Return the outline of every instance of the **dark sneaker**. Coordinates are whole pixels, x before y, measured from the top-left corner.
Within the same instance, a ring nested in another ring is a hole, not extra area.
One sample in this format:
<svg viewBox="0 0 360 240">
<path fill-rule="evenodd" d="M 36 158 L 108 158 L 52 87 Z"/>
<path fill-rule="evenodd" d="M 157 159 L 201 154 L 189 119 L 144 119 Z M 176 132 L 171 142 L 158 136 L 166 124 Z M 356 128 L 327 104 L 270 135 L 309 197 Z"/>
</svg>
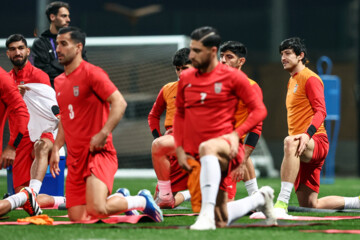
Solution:
<svg viewBox="0 0 360 240">
<path fill-rule="evenodd" d="M 141 190 L 138 192 L 138 196 L 141 196 L 145 198 L 146 200 L 146 206 L 142 213 L 144 213 L 151 217 L 155 222 L 162 222 L 163 220 L 163 215 L 161 210 L 157 204 L 155 202 L 149 190 L 143 189 L 145 190 Z"/>
<path fill-rule="evenodd" d="M 31 216 L 36 216 L 42 214 L 42 211 L 36 199 L 36 195 L 32 188 L 28 187 L 26 187 L 22 189 L 21 192 L 23 192 L 27 195 L 27 199 L 24 205 L 23 204 L 23 209 Z"/>
<path fill-rule="evenodd" d="M 128 189 L 126 188 L 118 188 L 116 192 L 121 194 L 125 197 L 131 196 L 130 195 L 130 193 Z M 139 215 L 139 212 L 136 210 L 131 210 L 124 212 L 125 215 L 130 216 L 135 215 Z"/>
</svg>

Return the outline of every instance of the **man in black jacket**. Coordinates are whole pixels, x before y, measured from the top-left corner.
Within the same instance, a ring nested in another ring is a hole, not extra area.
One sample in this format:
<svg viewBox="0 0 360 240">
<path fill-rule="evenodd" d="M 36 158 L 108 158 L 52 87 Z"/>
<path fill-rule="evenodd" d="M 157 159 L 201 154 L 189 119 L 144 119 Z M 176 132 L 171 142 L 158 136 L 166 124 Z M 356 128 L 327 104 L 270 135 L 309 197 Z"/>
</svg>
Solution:
<svg viewBox="0 0 360 240">
<path fill-rule="evenodd" d="M 60 74 L 64 72 L 64 68 L 58 61 L 56 51 L 56 39 L 59 29 L 63 27 L 67 27 L 70 22 L 70 18 L 69 7 L 68 3 L 57 1 L 49 4 L 46 9 L 46 14 L 48 19 L 50 23 L 50 28 L 42 33 L 40 37 L 35 40 L 32 47 L 31 56 L 31 60 L 33 61 L 33 65 L 41 69 L 49 75 L 51 84 L 54 88 L 54 78 Z"/>
</svg>

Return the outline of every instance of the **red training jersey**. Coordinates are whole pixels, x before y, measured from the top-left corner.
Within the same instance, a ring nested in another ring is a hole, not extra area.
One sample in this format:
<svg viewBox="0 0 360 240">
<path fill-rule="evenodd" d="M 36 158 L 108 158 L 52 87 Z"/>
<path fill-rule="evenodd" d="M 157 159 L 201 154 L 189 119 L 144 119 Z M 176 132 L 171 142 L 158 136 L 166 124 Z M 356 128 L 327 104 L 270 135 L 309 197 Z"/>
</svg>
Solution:
<svg viewBox="0 0 360 240">
<path fill-rule="evenodd" d="M 195 68 L 186 70 L 181 74 L 177 93 L 176 104 L 177 110 L 175 115 L 174 128 L 174 134 L 176 145 L 184 148 L 185 152 L 192 154 L 197 154 L 199 145 L 202 142 L 212 138 L 218 137 L 236 130 L 240 137 L 253 128 L 266 117 L 267 113 L 265 106 L 255 93 L 248 80 L 246 74 L 238 70 L 219 63 L 210 73 L 201 73 Z M 235 130 L 235 120 L 234 116 L 239 100 L 242 100 L 248 108 L 249 115 L 247 119 Z"/>
<path fill-rule="evenodd" d="M 327 134 L 324 126 L 324 122 L 326 115 L 326 110 L 324 94 L 324 88 L 323 83 L 319 76 L 309 69 L 306 66 L 303 70 L 291 77 L 288 83 L 288 88 L 286 100 L 288 131 L 289 135 L 295 135 L 308 132 L 306 131 L 312 124 L 317 130 L 316 134 L 322 133 Z"/>
<path fill-rule="evenodd" d="M 28 61 L 26 65 L 25 65 L 23 69 L 18 70 L 17 74 L 16 74 L 14 69 L 12 69 L 9 73 L 10 75 L 14 80 L 17 85 L 23 85 L 29 83 L 40 83 L 45 84 L 51 86 L 49 77 L 45 72 L 40 69 L 35 67 Z"/>
<path fill-rule="evenodd" d="M 60 109 L 61 121 L 65 135 L 65 141 L 67 145 L 68 153 L 67 164 L 70 164 L 79 159 L 83 151 L 89 150 L 91 138 L 101 130 L 108 118 L 110 110 L 110 106 L 106 99 L 117 90 L 116 86 L 112 83 L 107 74 L 104 70 L 83 60 L 80 65 L 71 73 L 67 75 L 63 73 L 54 79 L 57 99 Z M 103 151 L 107 151 L 116 154 L 112 141 L 112 134 L 110 133 L 106 141 Z"/>
<path fill-rule="evenodd" d="M 172 127 L 176 108 L 175 104 L 178 84 L 178 81 L 174 82 L 170 82 L 162 87 L 152 108 L 148 116 L 148 122 L 151 132 L 154 130 L 157 130 L 161 137 L 160 126 L 160 118 L 163 112 L 166 110 L 166 115 L 164 123 L 165 129 L 168 129 Z"/>
<path fill-rule="evenodd" d="M 13 123 L 13 131 L 10 137 L 9 145 L 16 147 L 18 146 L 20 142 L 22 137 L 27 130 L 27 125 L 29 120 L 29 116 L 26 105 L 21 96 L 18 89 L 9 75 L 5 70 L 0 67 L 0 143 L 2 147 L 2 143 L 3 131 L 7 113 L 11 119 L 16 119 Z M 0 148 L 0 155 L 2 151 L 2 148 Z"/>
<path fill-rule="evenodd" d="M 35 67 L 28 61 L 26 65 L 16 73 L 14 69 L 12 69 L 9 73 L 16 85 L 22 85 L 30 83 L 40 83 L 45 84 L 51 87 L 49 76 L 46 73 L 39 69 Z M 9 114 L 9 123 L 10 135 L 16 135 L 16 128 L 15 124 L 17 117 L 18 116 L 10 116 Z M 29 137 L 29 134 L 27 128 L 24 134 L 25 137 Z"/>
</svg>

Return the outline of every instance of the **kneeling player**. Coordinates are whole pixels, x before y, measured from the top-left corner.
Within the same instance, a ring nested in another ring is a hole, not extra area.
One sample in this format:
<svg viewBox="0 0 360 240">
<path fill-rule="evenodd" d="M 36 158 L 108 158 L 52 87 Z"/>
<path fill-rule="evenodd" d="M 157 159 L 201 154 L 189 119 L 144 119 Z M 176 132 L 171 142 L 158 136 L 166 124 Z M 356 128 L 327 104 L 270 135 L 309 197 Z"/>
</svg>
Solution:
<svg viewBox="0 0 360 240">
<path fill-rule="evenodd" d="M 59 61 L 64 67 L 65 72 L 55 79 L 55 87 L 61 115 L 58 134 L 55 141 L 50 162 L 50 171 L 54 176 L 59 173 L 59 150 L 66 141 L 68 152 L 67 162 L 68 172 L 66 183 L 66 204 L 70 220 L 75 221 L 85 220 L 93 218 L 100 218 L 134 209 L 138 209 L 149 215 L 155 221 L 159 222 L 163 221 L 162 211 L 156 204 L 148 190 L 141 190 L 137 196 L 130 196 L 126 197 L 117 193 L 109 197 L 112 190 L 115 173 L 118 167 L 118 161 L 115 149 L 112 142 L 112 131 L 121 119 L 126 109 L 126 102 L 122 95 L 102 69 L 87 62 L 82 59 L 82 50 L 85 44 L 85 33 L 74 27 L 67 27 L 59 30 L 56 50 Z"/>
<path fill-rule="evenodd" d="M 171 82 L 163 86 L 159 93 L 155 103 L 148 116 L 148 122 L 152 133 L 155 139 L 152 144 L 152 160 L 154 169 L 158 179 L 158 183 L 156 188 L 155 199 L 156 203 L 162 208 L 174 208 L 186 200 L 190 199 L 190 195 L 187 189 L 188 174 L 179 166 L 176 157 L 175 144 L 172 130 L 174 113 L 176 109 L 175 104 L 178 82 Z M 175 53 L 172 62 L 178 77 L 179 77 L 182 71 L 192 67 L 191 62 L 188 57 L 190 51 L 189 48 L 182 48 Z M 165 126 L 166 132 L 162 137 L 160 130 L 160 117 L 166 109 L 166 116 L 164 124 Z"/>
</svg>

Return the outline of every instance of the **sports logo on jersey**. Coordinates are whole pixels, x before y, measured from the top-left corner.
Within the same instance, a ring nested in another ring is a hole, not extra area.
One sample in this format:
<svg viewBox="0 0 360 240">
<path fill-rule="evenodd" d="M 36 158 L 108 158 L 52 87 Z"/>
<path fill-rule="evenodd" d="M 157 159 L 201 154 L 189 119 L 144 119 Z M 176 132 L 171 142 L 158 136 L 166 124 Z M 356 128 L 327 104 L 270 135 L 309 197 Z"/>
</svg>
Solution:
<svg viewBox="0 0 360 240">
<path fill-rule="evenodd" d="M 294 88 L 293 94 L 294 93 L 296 92 L 298 88 L 298 84 L 296 84 Z"/>
<path fill-rule="evenodd" d="M 74 86 L 73 89 L 74 96 L 77 97 L 79 96 L 79 86 Z"/>
<path fill-rule="evenodd" d="M 215 93 L 219 94 L 221 92 L 222 88 L 222 83 L 215 83 L 214 86 Z"/>
</svg>

